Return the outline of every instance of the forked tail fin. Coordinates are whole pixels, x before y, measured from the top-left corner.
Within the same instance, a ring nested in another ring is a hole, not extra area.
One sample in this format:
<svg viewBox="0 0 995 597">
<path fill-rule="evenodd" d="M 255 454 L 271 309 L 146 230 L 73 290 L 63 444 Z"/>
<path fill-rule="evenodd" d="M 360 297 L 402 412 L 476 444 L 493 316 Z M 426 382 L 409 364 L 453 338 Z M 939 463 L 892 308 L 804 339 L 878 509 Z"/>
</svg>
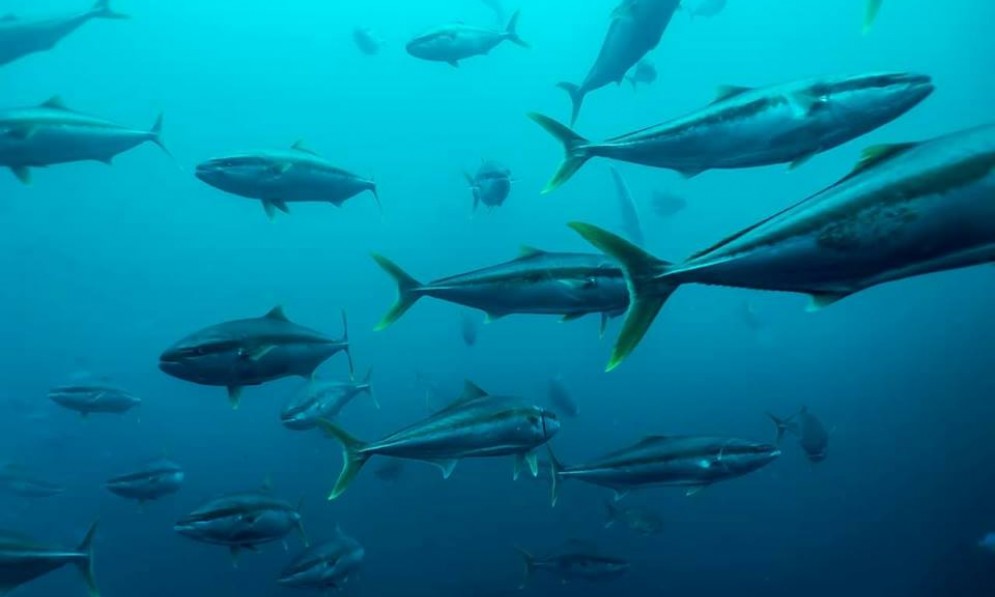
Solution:
<svg viewBox="0 0 995 597">
<path fill-rule="evenodd" d="M 90 12 L 91 15 L 96 18 L 115 19 L 129 19 L 130 15 L 114 11 L 110 6 L 110 0 L 97 0 Z"/>
<path fill-rule="evenodd" d="M 369 459 L 370 455 L 361 451 L 366 447 L 364 443 L 354 438 L 346 432 L 325 419 L 318 420 L 318 425 L 327 436 L 341 442 L 343 451 L 343 468 L 335 485 L 327 498 L 332 501 L 343 494 Z"/>
<path fill-rule="evenodd" d="M 586 95 L 586 91 L 582 89 L 582 87 L 572 83 L 566 82 L 559 82 L 556 86 L 565 91 L 569 95 L 571 102 L 571 115 L 570 126 L 574 126 L 576 122 Z"/>
<path fill-rule="evenodd" d="M 99 597 L 99 591 L 96 585 L 93 570 L 93 541 L 97 528 L 97 524 L 95 521 L 90 527 L 77 548 L 77 552 L 82 556 L 76 563 L 86 585 L 90 597 Z"/>
<path fill-rule="evenodd" d="M 557 121 L 544 115 L 531 112 L 528 116 L 554 137 L 562 144 L 564 151 L 564 159 L 558 170 L 542 191 L 543 195 L 551 192 L 566 182 L 592 157 L 587 149 L 589 141 L 568 127 Z"/>
<path fill-rule="evenodd" d="M 397 320 L 421 298 L 420 290 L 422 286 L 420 282 L 408 274 L 396 264 L 382 255 L 374 253 L 373 258 L 394 280 L 397 285 L 398 298 L 395 303 L 375 328 L 376 332 L 385 329 Z"/>
<path fill-rule="evenodd" d="M 519 35 L 517 31 L 518 20 L 520 15 L 520 11 L 516 11 L 510 18 L 505 31 L 505 37 L 510 41 L 522 47 L 529 48 L 531 47 L 529 43 L 522 39 Z"/>
<path fill-rule="evenodd" d="M 347 315 L 344 309 L 341 312 L 343 331 L 343 335 L 341 342 L 344 346 L 343 350 L 347 356 L 350 374 L 350 376 L 353 376 L 355 371 L 349 336 Z"/>
<path fill-rule="evenodd" d="M 613 371 L 638 346 L 665 302 L 680 284 L 660 278 L 673 264 L 656 258 L 621 237 L 589 224 L 574 222 L 569 225 L 594 246 L 618 262 L 624 272 L 630 297 L 630 303 L 623 326 L 616 343 L 606 370 Z"/>
<path fill-rule="evenodd" d="M 536 561 L 533 555 L 526 550 L 518 546 L 513 546 L 522 558 L 524 566 L 523 580 L 519 588 L 521 589 L 525 587 L 535 571 L 536 565 Z"/>
</svg>

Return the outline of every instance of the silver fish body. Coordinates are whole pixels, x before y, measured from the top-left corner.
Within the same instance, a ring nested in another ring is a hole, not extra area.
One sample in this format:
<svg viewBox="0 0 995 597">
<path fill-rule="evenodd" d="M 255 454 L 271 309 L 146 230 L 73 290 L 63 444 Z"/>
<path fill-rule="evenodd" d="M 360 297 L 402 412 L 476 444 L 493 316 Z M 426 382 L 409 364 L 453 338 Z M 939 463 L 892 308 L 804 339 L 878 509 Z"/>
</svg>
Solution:
<svg viewBox="0 0 995 597">
<path fill-rule="evenodd" d="M 167 459 L 158 459 L 144 465 L 137 470 L 113 477 L 106 482 L 105 487 L 112 493 L 124 498 L 144 502 L 158 499 L 177 492 L 182 486 L 185 477 L 185 473 L 182 467 L 176 463 Z"/>
<path fill-rule="evenodd" d="M 44 18 L 24 18 L 10 15 L 0 18 L 0 67 L 28 55 L 52 49 L 63 39 L 90 21 L 96 19 L 122 19 L 128 17 L 112 10 L 109 5 L 109 0 L 98 0 L 90 10 L 76 14 Z"/>
<path fill-rule="evenodd" d="M 315 544 L 307 548 L 286 567 L 278 579 L 278 583 L 286 587 L 324 590 L 333 589 L 341 589 L 361 568 L 365 555 L 365 548 L 357 541 L 347 535 L 337 526 L 335 537 L 328 541 Z"/>
<path fill-rule="evenodd" d="M 141 404 L 141 399 L 115 386 L 101 382 L 93 382 L 55 387 L 49 390 L 48 395 L 49 399 L 63 407 L 78 412 L 85 417 L 93 413 L 122 414 Z"/>
<path fill-rule="evenodd" d="M 412 56 L 423 60 L 448 63 L 453 66 L 459 66 L 459 61 L 475 56 L 486 55 L 494 48 L 506 40 L 521 46 L 528 47 L 527 43 L 520 38 L 517 32 L 518 11 L 511 16 L 505 31 L 476 27 L 460 23 L 440 26 L 414 38 L 406 44 L 406 51 Z"/>
</svg>

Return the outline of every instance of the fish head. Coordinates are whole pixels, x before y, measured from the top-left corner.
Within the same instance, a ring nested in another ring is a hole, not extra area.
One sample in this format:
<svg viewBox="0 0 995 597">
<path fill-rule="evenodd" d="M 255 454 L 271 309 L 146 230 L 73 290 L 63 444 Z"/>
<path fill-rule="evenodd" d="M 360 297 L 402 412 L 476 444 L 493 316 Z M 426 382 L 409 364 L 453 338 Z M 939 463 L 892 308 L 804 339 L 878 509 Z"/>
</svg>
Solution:
<svg viewBox="0 0 995 597">
<path fill-rule="evenodd" d="M 195 175 L 200 180 L 219 189 L 229 192 L 240 194 L 248 194 L 262 182 L 272 180 L 282 174 L 285 168 L 275 161 L 261 156 L 245 155 L 232 156 L 211 159 L 197 165 Z"/>
<path fill-rule="evenodd" d="M 773 445 L 734 439 L 726 442 L 722 447 L 716 460 L 724 469 L 735 475 L 746 474 L 757 470 L 774 461 L 781 453 L 780 449 Z"/>
<path fill-rule="evenodd" d="M 164 351 L 159 357 L 159 369 L 174 377 L 197 383 L 210 383 L 212 378 L 218 375 L 222 376 L 233 371 L 243 345 L 235 339 L 207 330 L 186 337 Z"/>
<path fill-rule="evenodd" d="M 559 432 L 561 424 L 558 417 L 554 412 L 543 409 L 538 411 L 537 419 L 534 423 L 535 427 L 536 436 L 544 442 L 550 440 Z"/>
<path fill-rule="evenodd" d="M 305 430 L 314 428 L 321 415 L 318 402 L 308 391 L 299 400 L 295 400 L 289 403 L 283 410 L 280 415 L 282 424 L 289 429 L 298 430 Z"/>
<path fill-rule="evenodd" d="M 877 73 L 814 84 L 809 91 L 816 101 L 815 106 L 827 107 L 840 114 L 857 114 L 866 115 L 873 119 L 892 119 L 904 113 L 922 101 L 933 92 L 934 86 L 929 76 L 911 73 Z"/>
<path fill-rule="evenodd" d="M 456 42 L 457 36 L 455 32 L 449 29 L 442 28 L 421 35 L 409 41 L 406 45 L 406 50 L 411 56 L 427 60 L 449 60 L 453 44 Z"/>
</svg>

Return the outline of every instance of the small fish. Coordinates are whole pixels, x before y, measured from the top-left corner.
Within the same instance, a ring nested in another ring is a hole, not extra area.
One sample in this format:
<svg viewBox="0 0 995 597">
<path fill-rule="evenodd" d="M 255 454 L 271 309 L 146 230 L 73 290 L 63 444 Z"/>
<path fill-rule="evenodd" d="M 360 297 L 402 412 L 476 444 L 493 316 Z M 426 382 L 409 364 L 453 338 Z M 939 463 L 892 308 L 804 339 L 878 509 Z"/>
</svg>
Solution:
<svg viewBox="0 0 995 597">
<path fill-rule="evenodd" d="M 31 168 L 83 161 L 97 161 L 110 164 L 115 156 L 147 142 L 154 143 L 169 155 L 162 139 L 162 114 L 149 130 L 133 129 L 71 110 L 56 96 L 38 106 L 0 111 L 0 167 L 7 167 L 24 185 L 31 182 Z"/>
<path fill-rule="evenodd" d="M 66 491 L 65 487 L 59 484 L 48 481 L 32 474 L 28 471 L 13 464 L 6 464 L 0 468 L 0 491 L 25 498 L 47 498 L 62 494 Z"/>
<path fill-rule="evenodd" d="M 476 320 L 470 313 L 464 313 L 461 318 L 461 336 L 465 345 L 471 347 L 476 344 L 478 336 L 478 329 Z"/>
<path fill-rule="evenodd" d="M 378 54 L 384 42 L 375 34 L 371 28 L 365 27 L 358 27 L 353 30 L 353 40 L 358 49 L 365 55 L 374 55 Z"/>
<path fill-rule="evenodd" d="M 597 58 L 581 85 L 561 81 L 557 86 L 569 94 L 572 105 L 570 126 L 575 124 L 587 94 L 612 83 L 621 84 L 627 72 L 635 66 L 647 53 L 658 45 L 675 12 L 680 4 L 680 0 L 623 0 L 613 12 L 609 29 L 604 39 Z"/>
<path fill-rule="evenodd" d="M 281 540 L 296 528 L 304 544 L 308 544 L 302 523 L 299 508 L 271 496 L 267 490 L 234 494 L 211 500 L 178 521 L 173 527 L 176 532 L 197 541 L 228 546 L 231 553 L 233 564 L 237 566 L 238 555 L 243 550 L 257 551 L 259 545 Z"/>
<path fill-rule="evenodd" d="M 682 0 L 681 8 L 686 11 L 691 19 L 699 17 L 709 18 L 717 16 L 726 8 L 727 0 Z"/>
<path fill-rule="evenodd" d="M 365 191 L 370 191 L 379 206 L 379 198 L 376 183 L 334 165 L 298 141 L 288 150 L 270 150 L 236 154 L 212 159 L 197 165 L 196 178 L 222 191 L 239 196 L 260 201 L 268 217 L 272 220 L 277 210 L 290 214 L 288 203 L 314 202 L 329 203 L 339 208 L 345 201 Z"/>
<path fill-rule="evenodd" d="M 561 424 L 555 414 L 514 397 L 492 396 L 468 381 L 460 398 L 451 405 L 422 421 L 415 423 L 376 442 L 363 443 L 326 420 L 318 423 L 327 435 L 343 445 L 343 469 L 328 499 L 335 499 L 344 492 L 371 457 L 378 455 L 428 462 L 439 467 L 445 478 L 449 477 L 459 460 L 469 458 L 515 456 L 514 478 L 518 477 L 523 465 L 527 465 L 533 476 L 539 474 L 535 450 L 556 435 Z"/>
<path fill-rule="evenodd" d="M 548 399 L 558 413 L 570 417 L 575 417 L 579 414 L 579 410 L 564 382 L 561 375 L 550 378 L 548 390 Z"/>
<path fill-rule="evenodd" d="M 421 283 L 385 257 L 374 253 L 373 258 L 395 281 L 398 291 L 398 299 L 375 329 L 384 330 L 399 319 L 420 299 L 428 296 L 485 311 L 489 322 L 511 314 L 536 314 L 561 315 L 566 322 L 593 313 L 602 314 L 602 329 L 607 318 L 623 313 L 627 305 L 627 291 L 616 265 L 599 254 L 552 253 L 529 247 L 523 247 L 519 258 L 512 261 L 436 280 L 427 284 Z"/>
<path fill-rule="evenodd" d="M 775 446 L 733 438 L 698 436 L 649 436 L 631 446 L 612 452 L 601 458 L 583 465 L 563 466 L 549 449 L 552 478 L 552 505 L 557 503 L 560 483 L 568 479 L 575 479 L 614 490 L 617 501 L 633 490 L 657 487 L 675 486 L 687 488 L 685 493 L 690 496 L 715 483 L 728 480 L 754 472 L 774 461 L 781 453 Z"/>
<path fill-rule="evenodd" d="M 407 51 L 411 56 L 428 61 L 446 62 L 454 67 L 459 67 L 459 61 L 470 57 L 488 54 L 493 48 L 505 41 L 510 41 L 519 46 L 528 48 L 529 44 L 518 35 L 517 28 L 519 13 L 515 11 L 503 32 L 460 24 L 447 25 L 434 29 L 411 40 L 406 47 Z"/>
<path fill-rule="evenodd" d="M 379 410 L 379 404 L 374 396 L 371 380 L 372 368 L 360 382 L 351 381 L 347 382 L 322 381 L 313 379 L 287 405 L 281 414 L 281 421 L 286 427 L 296 430 L 306 430 L 313 429 L 320 419 L 335 420 L 346 406 L 355 398 L 364 394 L 368 395 L 374 404 Z"/>
<path fill-rule="evenodd" d="M 78 412 L 85 418 L 94 413 L 122 414 L 141 404 L 141 399 L 105 381 L 94 381 L 56 387 L 48 391 L 48 398 L 64 408 Z"/>
<path fill-rule="evenodd" d="M 995 533 L 988 533 L 978 542 L 978 546 L 982 549 L 990 553 L 995 554 Z"/>
<path fill-rule="evenodd" d="M 316 368 L 332 356 L 343 351 L 349 360 L 349 369 L 353 371 L 346 316 L 342 313 L 343 338 L 335 339 L 290 321 L 280 307 L 276 307 L 262 317 L 230 321 L 208 327 L 187 336 L 162 353 L 159 364 L 161 370 L 171 376 L 202 385 L 227 387 L 229 399 L 233 408 L 237 408 L 243 387 L 260 384 L 291 376 L 311 378 Z"/>
<path fill-rule="evenodd" d="M 642 228 L 639 220 L 639 216 L 627 185 L 624 180 L 615 168 L 611 166 L 610 170 L 612 174 L 615 184 L 619 202 L 619 206 L 622 217 L 622 227 L 630 241 L 642 247 L 645 243 Z"/>
<path fill-rule="evenodd" d="M 334 538 L 328 541 L 315 544 L 307 548 L 286 567 L 277 582 L 285 587 L 321 590 L 339 590 L 360 570 L 365 554 L 365 549 L 354 539 L 346 535 L 337 525 Z"/>
<path fill-rule="evenodd" d="M 539 558 L 521 548 L 515 547 L 522 558 L 525 566 L 523 583 L 520 588 L 524 588 L 533 575 L 538 571 L 544 572 L 554 576 L 564 583 L 573 580 L 598 581 L 610 581 L 621 577 L 629 572 L 631 565 L 628 561 L 616 557 L 601 555 L 592 549 L 574 548 Z"/>
<path fill-rule="evenodd" d="M 127 15 L 112 10 L 108 0 L 98 0 L 89 11 L 71 15 L 37 19 L 33 18 L 24 18 L 11 14 L 0 17 L 0 65 L 4 65 L 31 54 L 50 50 L 57 45 L 60 41 L 83 25 L 94 19 L 128 19 Z"/>
<path fill-rule="evenodd" d="M 32 540 L 17 533 L 0 531 L 0 592 L 5 594 L 21 586 L 68 564 L 74 565 L 80 572 L 89 593 L 90 597 L 100 597 L 94 578 L 92 542 L 96 532 L 96 524 L 93 524 L 76 549 L 67 549 L 42 546 Z"/>
<path fill-rule="evenodd" d="M 657 70 L 654 64 L 651 60 L 644 58 L 637 63 L 626 77 L 626 78 L 635 90 L 640 85 L 649 85 L 653 83 L 657 80 L 658 76 Z"/>
<path fill-rule="evenodd" d="M 806 407 L 802 407 L 798 413 L 785 419 L 780 418 L 770 413 L 767 413 L 776 426 L 777 432 L 777 444 L 781 442 L 785 433 L 789 432 L 799 437 L 799 443 L 810 462 L 817 463 L 823 461 L 828 456 L 829 433 L 819 419 L 810 413 Z"/>
<path fill-rule="evenodd" d="M 506 167 L 493 161 L 484 161 L 476 174 L 472 175 L 467 172 L 463 173 L 471 189 L 473 198 L 473 209 L 476 210 L 480 204 L 490 208 L 499 207 L 505 202 L 510 193 L 512 180 L 510 170 Z"/>
<path fill-rule="evenodd" d="M 651 200 L 654 212 L 659 217 L 665 219 L 672 217 L 685 209 L 687 205 L 686 200 L 682 197 L 673 193 L 664 191 L 654 191 Z"/>
<path fill-rule="evenodd" d="M 610 528 L 618 522 L 630 530 L 640 535 L 649 536 L 660 534 L 663 528 L 663 521 L 658 515 L 646 509 L 635 507 L 623 507 L 610 500 L 604 501 L 606 516 L 605 528 Z"/>
<path fill-rule="evenodd" d="M 762 88 L 730 86 L 720 88 L 717 98 L 707 106 L 687 115 L 599 142 L 591 142 L 563 124 L 540 114 L 529 114 L 532 119 L 562 144 L 565 156 L 560 167 L 542 192 L 549 193 L 567 181 L 590 159 L 599 157 L 676 171 L 689 178 L 711 169 L 743 168 L 782 164 L 798 167 L 814 156 L 864 135 L 898 118 L 926 99 L 935 90 L 930 77 L 911 73 L 872 73 L 864 75 L 813 79 Z"/>
<path fill-rule="evenodd" d="M 163 457 L 144 464 L 136 470 L 110 479 L 105 484 L 108 491 L 123 498 L 138 501 L 140 505 L 148 501 L 156 500 L 179 491 L 185 478 L 185 471 L 176 463 Z"/>
</svg>

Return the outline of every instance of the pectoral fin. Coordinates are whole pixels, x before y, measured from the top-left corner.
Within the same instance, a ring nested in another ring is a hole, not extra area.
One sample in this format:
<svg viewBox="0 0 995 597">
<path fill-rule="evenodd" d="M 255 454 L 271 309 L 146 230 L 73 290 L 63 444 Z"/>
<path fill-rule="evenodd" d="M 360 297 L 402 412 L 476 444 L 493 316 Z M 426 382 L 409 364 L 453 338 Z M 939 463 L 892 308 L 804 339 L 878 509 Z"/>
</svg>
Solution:
<svg viewBox="0 0 995 597">
<path fill-rule="evenodd" d="M 438 460 L 426 461 L 439 468 L 442 472 L 444 479 L 449 479 L 459 460 L 452 459 L 450 460 Z"/>
<path fill-rule="evenodd" d="M 242 386 L 228 386 L 227 388 L 229 401 L 231 405 L 233 410 L 237 410 L 239 406 L 239 403 L 242 391 Z"/>
<path fill-rule="evenodd" d="M 538 476 L 538 458 L 537 453 L 533 451 L 525 454 L 524 459 L 528 466 L 530 472 L 534 478 Z"/>
<path fill-rule="evenodd" d="M 685 492 L 686 497 L 691 497 L 697 495 L 707 487 L 707 485 L 699 485 L 693 486 L 688 488 Z"/>
<path fill-rule="evenodd" d="M 849 294 L 847 293 L 822 292 L 824 293 L 812 293 L 810 296 L 811 300 L 810 303 L 806 309 L 809 312 L 814 312 L 819 311 L 849 296 Z"/>
<path fill-rule="evenodd" d="M 15 166 L 10 168 L 14 176 L 23 184 L 30 185 L 32 181 L 31 172 L 29 168 L 25 166 Z"/>
</svg>

